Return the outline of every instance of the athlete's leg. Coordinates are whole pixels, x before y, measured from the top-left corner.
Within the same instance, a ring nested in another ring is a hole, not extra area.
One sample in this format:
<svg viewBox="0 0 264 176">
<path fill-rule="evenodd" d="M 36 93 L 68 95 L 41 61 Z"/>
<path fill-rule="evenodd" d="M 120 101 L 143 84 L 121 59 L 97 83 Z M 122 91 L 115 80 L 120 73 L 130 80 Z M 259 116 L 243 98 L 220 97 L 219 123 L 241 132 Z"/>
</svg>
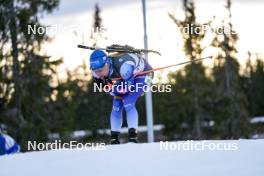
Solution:
<svg viewBox="0 0 264 176">
<path fill-rule="evenodd" d="M 134 92 L 131 92 L 123 96 L 123 105 L 126 111 L 128 128 L 133 128 L 137 129 L 138 127 L 138 114 L 137 110 L 135 106 L 137 99 L 142 95 L 143 91 L 143 86 L 146 85 L 145 81 L 145 77 L 139 77 L 141 78 L 137 78 L 134 80 L 134 84 L 136 87 L 136 84 L 140 83 L 140 84 L 139 88 L 134 90 Z"/>
<path fill-rule="evenodd" d="M 110 119 L 111 123 L 111 131 L 115 131 L 119 132 L 122 126 L 123 119 L 122 118 L 123 103 L 121 97 L 114 97 L 113 102 L 112 110 Z"/>
</svg>

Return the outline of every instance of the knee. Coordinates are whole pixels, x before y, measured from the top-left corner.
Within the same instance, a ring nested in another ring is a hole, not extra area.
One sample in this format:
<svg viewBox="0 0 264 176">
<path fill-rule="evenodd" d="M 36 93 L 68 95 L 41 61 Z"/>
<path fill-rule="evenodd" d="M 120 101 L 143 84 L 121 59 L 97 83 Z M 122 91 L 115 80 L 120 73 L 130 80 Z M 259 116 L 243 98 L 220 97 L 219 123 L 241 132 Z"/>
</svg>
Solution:
<svg viewBox="0 0 264 176">
<path fill-rule="evenodd" d="M 135 104 L 131 103 L 133 104 L 125 104 L 124 107 L 127 113 L 128 112 L 132 110 L 135 109 Z"/>
<path fill-rule="evenodd" d="M 122 107 L 120 106 L 113 105 L 112 108 L 112 112 L 118 112 L 122 111 Z"/>
<path fill-rule="evenodd" d="M 112 112 L 121 112 L 123 108 L 123 102 L 122 101 L 118 99 L 114 99 L 112 107 Z"/>
<path fill-rule="evenodd" d="M 122 107 L 121 106 L 117 106 L 113 105 L 111 115 L 116 117 L 120 117 L 122 114 Z"/>
</svg>

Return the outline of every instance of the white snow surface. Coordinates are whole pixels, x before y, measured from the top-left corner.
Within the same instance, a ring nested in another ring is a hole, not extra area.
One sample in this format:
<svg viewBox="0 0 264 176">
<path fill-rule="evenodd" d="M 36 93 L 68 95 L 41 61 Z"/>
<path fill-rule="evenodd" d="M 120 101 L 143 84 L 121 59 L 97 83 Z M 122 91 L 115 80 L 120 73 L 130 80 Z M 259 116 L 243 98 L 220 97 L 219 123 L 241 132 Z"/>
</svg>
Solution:
<svg viewBox="0 0 264 176">
<path fill-rule="evenodd" d="M 203 141 L 188 141 L 193 144 L 214 143 L 210 145 L 215 145 L 221 143 L 227 146 L 232 143 L 237 146 L 236 150 L 213 150 L 206 148 L 203 150 L 193 150 L 175 149 L 175 146 L 185 141 L 172 142 L 166 143 L 172 148 L 169 150 L 161 150 L 161 145 L 159 142 L 153 143 L 113 145 L 111 146 L 107 145 L 104 150 L 63 150 L 41 151 L 29 152 L 10 155 L 0 156 L 0 175 L 3 176 L 264 176 L 264 140 L 225 140 Z"/>
</svg>

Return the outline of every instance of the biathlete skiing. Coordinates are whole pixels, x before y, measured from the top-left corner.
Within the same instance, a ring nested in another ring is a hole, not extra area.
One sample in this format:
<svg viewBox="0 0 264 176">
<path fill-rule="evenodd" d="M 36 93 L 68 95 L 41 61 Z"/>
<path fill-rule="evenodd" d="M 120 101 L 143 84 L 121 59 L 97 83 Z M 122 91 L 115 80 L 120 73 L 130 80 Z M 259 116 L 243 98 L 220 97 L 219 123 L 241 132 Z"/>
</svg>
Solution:
<svg viewBox="0 0 264 176">
<path fill-rule="evenodd" d="M 126 112 L 126 117 L 128 128 L 128 142 L 138 143 L 137 137 L 138 121 L 138 112 L 135 105 L 139 97 L 144 93 L 143 88 L 150 80 L 151 75 L 145 74 L 138 76 L 136 74 L 145 71 L 153 69 L 148 62 L 140 54 L 134 53 L 120 53 L 114 56 L 108 55 L 102 50 L 97 49 L 92 52 L 90 56 L 90 68 L 92 72 L 92 76 L 97 84 L 112 84 L 112 88 L 109 94 L 113 95 L 113 100 L 112 109 L 110 117 L 111 131 L 111 144 L 120 144 L 119 137 L 123 121 L 122 112 L 124 109 Z M 115 81 L 115 83 L 111 82 Z"/>
<path fill-rule="evenodd" d="M 126 117 L 128 128 L 128 142 L 138 143 L 137 128 L 138 130 L 138 113 L 135 105 L 138 99 L 144 92 L 146 86 L 148 86 L 151 81 L 153 77 L 153 72 L 156 71 L 168 68 L 200 61 L 208 58 L 212 59 L 212 56 L 209 56 L 166 66 L 161 67 L 153 69 L 143 56 L 143 53 L 150 52 L 161 55 L 159 52 L 153 50 L 137 49 L 127 45 L 124 46 L 120 45 L 112 45 L 106 48 L 96 48 L 82 45 L 78 45 L 79 48 L 94 50 L 90 56 L 90 69 L 91 69 L 94 82 L 98 85 L 104 86 L 108 85 L 112 90 L 108 91 L 113 97 L 113 102 L 112 109 L 110 117 L 111 131 L 111 144 L 120 144 L 119 137 L 123 121 L 122 112 L 124 109 L 126 112 Z M 116 54 L 109 55 L 105 52 L 113 52 Z"/>
</svg>

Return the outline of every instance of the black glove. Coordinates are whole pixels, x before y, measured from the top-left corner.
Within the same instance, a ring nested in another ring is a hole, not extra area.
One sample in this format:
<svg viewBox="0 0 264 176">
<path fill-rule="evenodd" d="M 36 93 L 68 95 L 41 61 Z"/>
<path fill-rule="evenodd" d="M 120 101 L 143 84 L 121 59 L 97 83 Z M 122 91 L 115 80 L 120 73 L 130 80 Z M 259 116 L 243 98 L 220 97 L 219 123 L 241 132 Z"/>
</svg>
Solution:
<svg viewBox="0 0 264 176">
<path fill-rule="evenodd" d="M 103 87 L 106 85 L 110 84 L 108 83 L 112 84 L 112 80 L 109 78 L 106 77 L 102 79 L 97 78 L 93 78 L 93 82 L 97 84 L 99 87 L 100 85 L 101 83 Z"/>
</svg>

